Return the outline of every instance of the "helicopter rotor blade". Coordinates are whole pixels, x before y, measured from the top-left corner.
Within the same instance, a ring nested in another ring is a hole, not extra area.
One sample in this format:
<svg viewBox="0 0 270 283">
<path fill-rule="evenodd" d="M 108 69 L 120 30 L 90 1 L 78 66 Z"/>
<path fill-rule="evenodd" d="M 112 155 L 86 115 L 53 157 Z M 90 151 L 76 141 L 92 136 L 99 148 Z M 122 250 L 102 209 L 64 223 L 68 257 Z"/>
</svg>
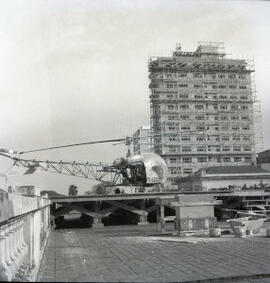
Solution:
<svg viewBox="0 0 270 283">
<path fill-rule="evenodd" d="M 117 139 L 102 140 L 96 141 L 92 141 L 80 143 L 69 144 L 57 146 L 49 147 L 45 148 L 41 148 L 32 150 L 24 151 L 20 152 L 20 154 L 23 154 L 37 152 L 50 150 L 64 148 L 79 146 L 85 145 L 100 144 L 105 143 L 109 143 L 125 141 L 125 138 L 119 138 Z"/>
</svg>

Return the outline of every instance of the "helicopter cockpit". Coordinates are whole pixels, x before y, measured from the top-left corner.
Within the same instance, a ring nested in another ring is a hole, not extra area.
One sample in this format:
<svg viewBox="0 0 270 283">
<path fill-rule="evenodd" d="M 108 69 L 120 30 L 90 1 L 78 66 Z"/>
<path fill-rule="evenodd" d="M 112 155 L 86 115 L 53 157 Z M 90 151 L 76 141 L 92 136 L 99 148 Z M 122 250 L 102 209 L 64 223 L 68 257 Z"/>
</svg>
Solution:
<svg viewBox="0 0 270 283">
<path fill-rule="evenodd" d="M 143 153 L 145 154 L 132 156 L 127 158 L 119 158 L 114 161 L 113 166 L 119 169 L 123 177 L 123 185 L 133 184 L 131 185 L 149 186 L 155 184 L 162 184 L 164 185 L 167 179 L 168 171 L 167 166 L 164 160 L 159 156 L 153 153 Z"/>
</svg>

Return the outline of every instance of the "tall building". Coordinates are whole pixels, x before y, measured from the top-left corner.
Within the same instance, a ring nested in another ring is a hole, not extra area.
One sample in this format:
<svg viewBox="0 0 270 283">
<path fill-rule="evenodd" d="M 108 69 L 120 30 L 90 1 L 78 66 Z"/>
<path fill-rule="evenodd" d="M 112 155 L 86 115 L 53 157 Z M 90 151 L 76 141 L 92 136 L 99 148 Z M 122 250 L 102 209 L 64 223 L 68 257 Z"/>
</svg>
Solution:
<svg viewBox="0 0 270 283">
<path fill-rule="evenodd" d="M 151 58 L 149 64 L 151 118 L 151 129 L 154 135 L 153 142 L 154 152 L 162 156 L 165 160 L 169 168 L 169 179 L 172 185 L 176 184 L 177 178 L 191 174 L 203 167 L 222 165 L 248 165 L 255 161 L 255 151 L 262 149 L 262 135 L 259 109 L 254 110 L 257 101 L 253 76 L 254 68 L 253 63 L 242 59 L 231 59 L 226 56 L 223 43 L 199 42 L 197 49 L 193 52 L 184 52 L 179 45 L 170 57 L 163 57 Z"/>
<path fill-rule="evenodd" d="M 133 141 L 134 139 L 133 146 L 133 151 L 134 155 L 149 152 L 153 152 L 152 137 L 151 133 L 150 126 L 143 126 L 138 129 L 137 129 L 133 135 Z"/>
</svg>

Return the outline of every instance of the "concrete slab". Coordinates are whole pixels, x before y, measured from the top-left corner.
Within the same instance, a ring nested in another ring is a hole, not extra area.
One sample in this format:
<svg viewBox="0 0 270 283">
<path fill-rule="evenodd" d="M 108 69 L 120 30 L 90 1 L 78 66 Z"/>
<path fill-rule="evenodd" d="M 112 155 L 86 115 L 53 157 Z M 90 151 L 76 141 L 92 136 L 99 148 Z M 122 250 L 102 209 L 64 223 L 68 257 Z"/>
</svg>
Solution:
<svg viewBox="0 0 270 283">
<path fill-rule="evenodd" d="M 101 282 L 188 282 L 196 280 L 202 280 L 199 282 L 219 282 L 222 278 L 223 282 L 270 282 L 270 238 L 266 238 L 262 232 L 258 237 L 248 237 L 244 239 L 228 236 L 220 238 L 176 238 L 167 235 L 154 237 L 149 235 L 156 233 L 156 224 L 143 226 L 113 226 L 100 229 L 73 229 L 53 230 L 40 269 L 38 281 L 63 281 L 76 282 L 80 281 Z"/>
</svg>

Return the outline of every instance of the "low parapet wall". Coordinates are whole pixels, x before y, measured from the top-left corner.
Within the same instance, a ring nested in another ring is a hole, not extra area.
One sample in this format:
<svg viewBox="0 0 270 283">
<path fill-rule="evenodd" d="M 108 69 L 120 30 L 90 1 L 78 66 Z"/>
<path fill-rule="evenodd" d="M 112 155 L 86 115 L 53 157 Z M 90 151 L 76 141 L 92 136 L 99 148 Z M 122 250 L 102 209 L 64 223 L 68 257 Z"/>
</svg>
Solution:
<svg viewBox="0 0 270 283">
<path fill-rule="evenodd" d="M 50 227 L 50 200 L 46 198 L 34 195 L 28 196 L 7 192 L 0 189 L 0 281 L 9 281 L 13 280 L 20 281 L 35 281 L 43 253 L 49 233 Z"/>
</svg>

